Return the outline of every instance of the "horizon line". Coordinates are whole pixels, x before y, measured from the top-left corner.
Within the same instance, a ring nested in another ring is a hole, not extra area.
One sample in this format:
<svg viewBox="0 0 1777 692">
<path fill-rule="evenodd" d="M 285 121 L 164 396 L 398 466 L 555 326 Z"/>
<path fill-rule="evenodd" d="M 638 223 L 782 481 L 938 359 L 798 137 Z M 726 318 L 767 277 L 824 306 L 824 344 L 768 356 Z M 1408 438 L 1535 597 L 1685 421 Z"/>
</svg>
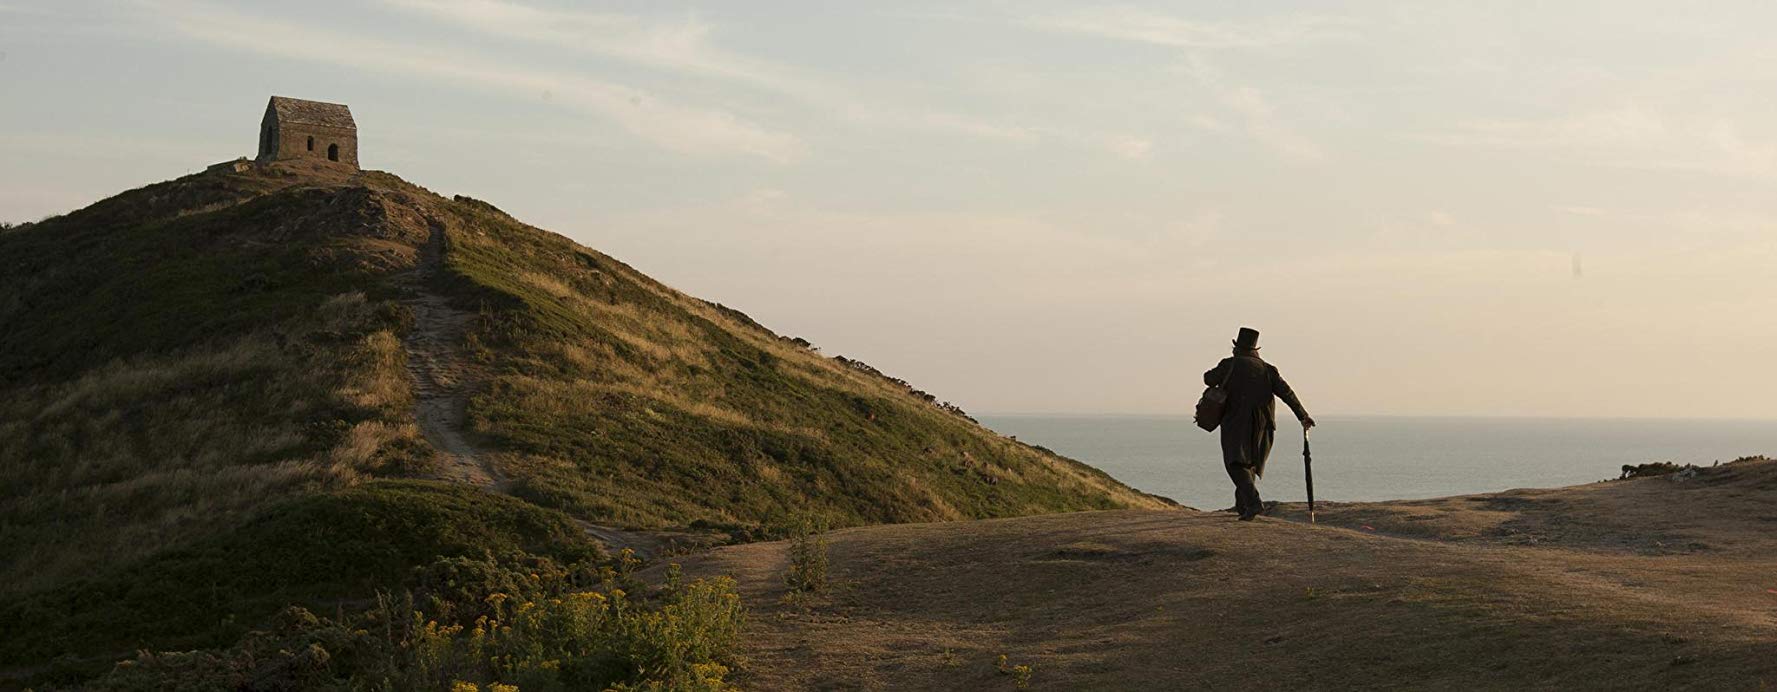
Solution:
<svg viewBox="0 0 1777 692">
<path fill-rule="evenodd" d="M 1703 421 L 1777 423 L 1777 417 L 1646 416 L 1642 415 L 1608 416 L 1541 415 L 1533 414 L 1472 414 L 1460 413 L 1450 414 L 1360 413 L 1334 413 L 1316 416 L 1320 420 L 1350 418 L 1412 418 L 1527 420 L 1608 421 Z M 1189 412 L 1167 413 L 1139 412 L 1068 412 L 1046 411 L 970 411 L 970 416 L 1003 417 L 1009 418 L 1018 417 L 1145 418 L 1178 418 L 1188 420 L 1192 417 Z"/>
</svg>

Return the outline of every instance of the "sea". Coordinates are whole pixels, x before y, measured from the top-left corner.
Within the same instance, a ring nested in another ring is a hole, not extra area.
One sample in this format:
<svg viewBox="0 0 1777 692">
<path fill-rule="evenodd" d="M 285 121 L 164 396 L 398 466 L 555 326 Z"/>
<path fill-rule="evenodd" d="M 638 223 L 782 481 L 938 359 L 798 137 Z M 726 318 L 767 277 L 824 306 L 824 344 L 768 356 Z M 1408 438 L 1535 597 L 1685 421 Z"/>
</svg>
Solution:
<svg viewBox="0 0 1777 692">
<path fill-rule="evenodd" d="M 1777 420 L 1572 419 L 1451 417 L 1321 416 L 1310 435 L 1316 501 L 1370 501 L 1425 498 L 1589 483 L 1618 476 L 1623 465 L 1662 461 L 1707 465 L 1753 455 L 1777 456 Z M 1202 432 L 1187 416 L 1091 415 L 1001 415 L 976 416 L 991 429 L 1102 469 L 1125 484 L 1200 509 L 1222 509 L 1233 505 L 1232 487 L 1220 462 L 1219 433 Z M 1265 500 L 1302 501 L 1305 497 L 1302 430 L 1287 414 L 1283 416 L 1260 489 Z"/>
</svg>

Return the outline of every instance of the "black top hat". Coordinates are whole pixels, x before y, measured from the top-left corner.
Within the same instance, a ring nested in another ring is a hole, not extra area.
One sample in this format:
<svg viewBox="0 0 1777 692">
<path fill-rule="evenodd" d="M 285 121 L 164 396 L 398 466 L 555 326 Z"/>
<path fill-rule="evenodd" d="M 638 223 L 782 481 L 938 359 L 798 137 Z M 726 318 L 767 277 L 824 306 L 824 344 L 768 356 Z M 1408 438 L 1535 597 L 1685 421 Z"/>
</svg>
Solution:
<svg viewBox="0 0 1777 692">
<path fill-rule="evenodd" d="M 1258 344 L 1259 331 L 1245 327 L 1240 327 L 1237 338 L 1232 344 L 1237 348 L 1244 349 L 1259 350 Z"/>
</svg>

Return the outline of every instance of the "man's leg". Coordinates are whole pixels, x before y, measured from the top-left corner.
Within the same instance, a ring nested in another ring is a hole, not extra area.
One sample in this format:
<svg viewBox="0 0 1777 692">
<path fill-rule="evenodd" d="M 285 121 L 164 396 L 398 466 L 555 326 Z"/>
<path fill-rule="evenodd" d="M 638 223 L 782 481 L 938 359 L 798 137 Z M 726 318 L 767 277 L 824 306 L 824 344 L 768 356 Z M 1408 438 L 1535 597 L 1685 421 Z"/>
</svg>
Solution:
<svg viewBox="0 0 1777 692">
<path fill-rule="evenodd" d="M 1249 503 L 1248 489 L 1252 487 L 1254 476 L 1254 471 L 1247 459 L 1243 436 L 1237 433 L 1225 420 L 1220 430 L 1224 467 L 1235 487 L 1235 510 L 1245 519 L 1255 510 Z"/>
<path fill-rule="evenodd" d="M 1245 515 L 1246 510 L 1246 499 L 1243 489 L 1243 472 L 1237 464 L 1225 463 L 1224 467 L 1234 486 L 1234 509 L 1237 513 Z"/>
<path fill-rule="evenodd" d="M 1251 515 L 1256 515 L 1263 512 L 1263 503 L 1256 485 L 1258 480 L 1263 474 L 1266 461 L 1273 444 L 1274 431 L 1270 426 L 1259 428 L 1260 432 L 1256 445 L 1251 451 L 1247 458 L 1252 464 L 1249 468 L 1249 481 L 1245 489 L 1248 495 L 1246 501 Z"/>
<path fill-rule="evenodd" d="M 1244 465 L 1228 463 L 1225 468 L 1235 486 L 1236 509 L 1242 519 L 1249 519 L 1261 509 L 1254 479 L 1253 468 Z"/>
</svg>

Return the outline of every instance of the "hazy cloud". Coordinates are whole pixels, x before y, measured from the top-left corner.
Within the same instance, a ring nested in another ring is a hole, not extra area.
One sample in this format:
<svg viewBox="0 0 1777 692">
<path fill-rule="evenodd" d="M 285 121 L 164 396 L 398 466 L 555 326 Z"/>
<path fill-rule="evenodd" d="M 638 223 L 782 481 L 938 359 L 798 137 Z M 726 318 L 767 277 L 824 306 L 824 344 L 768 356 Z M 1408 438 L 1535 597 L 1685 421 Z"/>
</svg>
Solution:
<svg viewBox="0 0 1777 692">
<path fill-rule="evenodd" d="M 1270 104 L 1259 90 L 1253 87 L 1239 87 L 1221 91 L 1219 95 L 1224 105 L 1242 117 L 1246 133 L 1254 139 L 1282 156 L 1303 161 L 1318 161 L 1326 156 L 1321 147 L 1293 127 L 1284 123 L 1276 114 Z"/>
<path fill-rule="evenodd" d="M 718 48 L 709 39 L 716 28 L 693 13 L 670 19 L 575 9 L 552 9 L 503 0 L 381 0 L 384 4 L 441 20 L 473 31 L 587 53 L 600 54 L 644 66 L 728 80 L 804 96 L 824 88 L 789 73 L 788 69 Z"/>
<path fill-rule="evenodd" d="M 1118 40 L 1181 48 L 1265 48 L 1298 44 L 1311 41 L 1351 38 L 1355 36 L 1354 27 L 1350 21 L 1309 14 L 1295 14 L 1244 23 L 1190 19 L 1133 7 L 1106 7 L 1066 11 L 1038 16 L 1025 22 L 1033 27 Z"/>
<path fill-rule="evenodd" d="M 800 140 L 789 134 L 770 130 L 723 110 L 675 104 L 638 88 L 577 75 L 550 72 L 502 63 L 482 56 L 466 55 L 457 49 L 398 43 L 349 34 L 322 26 L 244 14 L 213 5 L 175 0 L 155 0 L 144 3 L 155 20 L 167 23 L 182 35 L 224 48 L 275 56 L 475 85 L 480 88 L 529 96 L 548 91 L 561 103 L 607 119 L 633 135 L 662 149 L 693 155 L 750 155 L 781 162 L 796 158 L 802 151 Z"/>
<path fill-rule="evenodd" d="M 1255 87 L 1228 84 L 1219 70 L 1212 67 L 1201 56 L 1194 56 L 1187 60 L 1180 70 L 1208 92 L 1215 101 L 1238 119 L 1242 131 L 1251 139 L 1284 158 L 1304 162 L 1320 161 L 1326 157 L 1324 149 L 1279 115 L 1263 92 Z M 1217 119 L 1197 115 L 1192 122 L 1199 129 L 1215 132 L 1227 130 Z"/>
<path fill-rule="evenodd" d="M 663 17 L 548 7 L 507 0 L 380 0 L 383 4 L 484 35 L 496 36 L 574 53 L 593 54 L 639 66 L 732 83 L 779 94 L 854 126 L 967 137 L 990 142 L 1031 142 L 1051 136 L 1062 142 L 1096 138 L 1105 142 L 1103 149 L 1123 159 L 1146 159 L 1152 143 L 1138 138 L 1064 133 L 1055 128 L 972 115 L 928 104 L 899 103 L 882 90 L 861 89 L 855 77 L 843 81 L 719 48 L 712 39 L 718 28 L 694 12 Z M 963 71 L 978 88 L 986 75 L 997 88 L 1021 88 L 1029 93 L 1044 85 L 1033 73 L 977 66 Z"/>
<path fill-rule="evenodd" d="M 1115 154 L 1123 158 L 1133 160 L 1140 160 L 1149 158 L 1153 148 L 1153 141 L 1145 138 L 1130 136 L 1115 136 L 1107 139 L 1107 147 Z"/>
<path fill-rule="evenodd" d="M 1613 109 L 1583 112 L 1561 117 L 1535 120 L 1525 119 L 1493 119 L 1471 120 L 1460 123 L 1446 133 L 1426 135 L 1424 139 L 1450 144 L 1505 148 L 1587 147 L 1598 148 L 1633 146 L 1667 137 L 1669 133 L 1665 119 L 1639 108 L 1625 107 Z"/>
<path fill-rule="evenodd" d="M 1449 146 L 1529 153 L 1583 164 L 1630 168 L 1669 169 L 1760 177 L 1777 175 L 1777 141 L 1756 142 L 1745 137 L 1736 123 L 1720 118 L 1678 118 L 1632 105 L 1609 109 L 1581 111 L 1562 116 L 1538 119 L 1484 119 L 1463 121 L 1444 131 L 1413 135 L 1414 139 Z"/>
</svg>

